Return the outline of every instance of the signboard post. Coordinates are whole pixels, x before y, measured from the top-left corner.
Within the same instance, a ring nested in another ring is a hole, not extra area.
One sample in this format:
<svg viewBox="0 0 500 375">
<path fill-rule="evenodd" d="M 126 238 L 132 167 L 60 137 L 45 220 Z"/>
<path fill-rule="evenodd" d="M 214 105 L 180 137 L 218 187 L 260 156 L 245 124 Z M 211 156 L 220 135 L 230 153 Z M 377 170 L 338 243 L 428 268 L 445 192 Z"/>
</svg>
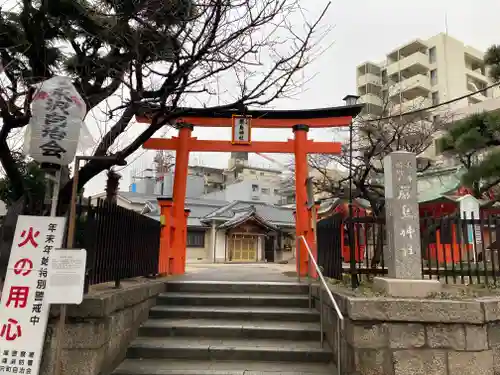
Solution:
<svg viewBox="0 0 500 375">
<path fill-rule="evenodd" d="M 50 259 L 56 248 L 61 248 L 65 226 L 65 217 L 55 217 L 19 216 L 17 223 L 5 281 L 3 287 L 0 312 L 0 375 L 24 374 L 31 375 L 38 374 L 43 348 L 50 307 L 46 295 L 47 291 Z"/>
<path fill-rule="evenodd" d="M 232 120 L 233 118 L 232 129 L 232 145 L 247 145 L 251 144 L 251 120 L 252 120 L 251 116 L 233 115 Z"/>
</svg>

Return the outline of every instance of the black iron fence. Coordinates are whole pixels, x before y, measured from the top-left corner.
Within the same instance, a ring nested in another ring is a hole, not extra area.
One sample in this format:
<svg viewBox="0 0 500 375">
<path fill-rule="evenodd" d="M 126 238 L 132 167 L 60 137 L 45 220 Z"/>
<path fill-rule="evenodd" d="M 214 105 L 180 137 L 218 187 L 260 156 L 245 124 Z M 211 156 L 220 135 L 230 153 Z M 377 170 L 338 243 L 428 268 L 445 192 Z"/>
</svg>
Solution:
<svg viewBox="0 0 500 375">
<path fill-rule="evenodd" d="M 432 218 L 421 218 L 420 223 L 421 250 L 422 254 L 421 261 L 423 278 L 441 280 L 446 283 L 467 284 L 500 284 L 500 230 L 498 217 L 492 214 L 472 219 L 463 219 L 459 216 Z M 387 245 L 385 222 L 385 218 L 363 217 L 355 217 L 349 220 L 338 214 L 319 221 L 317 227 L 318 263 L 323 269 L 325 276 L 341 280 L 346 274 L 359 280 L 363 278 L 388 274 L 384 262 L 384 249 Z"/>
<path fill-rule="evenodd" d="M 113 281 L 118 287 L 121 280 L 127 278 L 156 275 L 158 271 L 159 243 L 161 225 L 158 221 L 114 204 L 110 204 L 101 199 L 94 202 L 89 201 L 77 205 L 77 211 L 75 240 L 77 248 L 85 248 L 87 252 L 87 283 L 90 285 Z"/>
</svg>

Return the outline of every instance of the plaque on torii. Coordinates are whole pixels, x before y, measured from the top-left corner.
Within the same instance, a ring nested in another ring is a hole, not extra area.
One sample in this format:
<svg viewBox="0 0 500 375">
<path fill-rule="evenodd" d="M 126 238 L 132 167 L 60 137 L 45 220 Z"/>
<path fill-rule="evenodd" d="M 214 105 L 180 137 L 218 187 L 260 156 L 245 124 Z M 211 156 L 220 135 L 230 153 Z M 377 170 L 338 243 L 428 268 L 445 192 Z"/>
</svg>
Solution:
<svg viewBox="0 0 500 375">
<path fill-rule="evenodd" d="M 232 120 L 233 120 L 232 125 L 232 145 L 251 145 L 251 125 L 252 117 L 245 115 L 233 115 Z"/>
</svg>

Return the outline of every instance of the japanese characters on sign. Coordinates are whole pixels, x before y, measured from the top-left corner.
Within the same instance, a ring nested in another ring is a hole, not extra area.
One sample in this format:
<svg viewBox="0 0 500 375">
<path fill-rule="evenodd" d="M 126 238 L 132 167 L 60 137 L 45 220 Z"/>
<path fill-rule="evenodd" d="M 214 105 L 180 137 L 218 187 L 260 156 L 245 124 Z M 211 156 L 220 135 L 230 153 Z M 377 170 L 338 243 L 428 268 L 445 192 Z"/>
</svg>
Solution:
<svg viewBox="0 0 500 375">
<path fill-rule="evenodd" d="M 251 144 L 251 116 L 233 116 L 232 133 L 232 144 Z"/>
<path fill-rule="evenodd" d="M 45 297 L 50 256 L 53 249 L 61 247 L 65 222 L 65 218 L 26 216 L 19 216 L 17 224 L 6 276 L 2 293 L 0 313 L 0 375 L 9 374 L 37 374 L 39 369 L 49 311 L 49 305 Z"/>
<path fill-rule="evenodd" d="M 416 155 L 406 152 L 393 152 L 384 158 L 384 170 L 387 226 L 387 245 L 384 249 L 384 258 L 388 267 L 388 276 L 403 279 L 421 279 L 421 260 L 419 214 L 417 200 L 416 161 Z"/>
<path fill-rule="evenodd" d="M 49 304 L 80 304 L 83 299 L 86 265 L 86 256 L 87 254 L 85 249 L 76 250 L 60 249 L 52 253 L 48 269 L 49 276 L 47 292 L 45 295 Z"/>
<path fill-rule="evenodd" d="M 43 82 L 39 85 L 35 86 L 38 90 L 34 97 L 32 107 L 32 116 L 25 137 L 25 152 L 38 162 L 44 162 L 65 165 L 69 164 L 75 156 L 83 119 L 86 112 L 86 106 L 69 78 L 57 76 Z"/>
<path fill-rule="evenodd" d="M 415 209 L 411 203 L 412 186 L 413 178 L 411 172 L 414 168 L 411 161 L 397 161 L 395 164 L 395 181 L 396 192 L 395 197 L 400 203 L 400 211 L 396 215 L 399 220 L 400 228 L 398 231 L 399 236 L 403 239 L 406 244 L 400 250 L 404 256 L 412 255 L 416 254 L 414 247 L 411 243 L 417 233 L 413 222 L 416 217 Z"/>
</svg>

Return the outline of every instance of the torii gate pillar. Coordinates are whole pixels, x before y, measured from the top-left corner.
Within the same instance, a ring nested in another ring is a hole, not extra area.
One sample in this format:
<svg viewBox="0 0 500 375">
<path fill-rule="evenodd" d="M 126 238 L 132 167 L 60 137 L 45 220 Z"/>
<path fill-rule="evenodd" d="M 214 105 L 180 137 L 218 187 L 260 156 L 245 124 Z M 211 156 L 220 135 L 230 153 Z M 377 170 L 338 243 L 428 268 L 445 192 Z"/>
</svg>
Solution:
<svg viewBox="0 0 500 375">
<path fill-rule="evenodd" d="M 306 183 L 308 176 L 307 147 L 307 134 L 310 128 L 306 125 L 299 124 L 293 126 L 294 138 L 295 174 L 296 206 L 296 253 L 297 273 L 303 276 L 307 275 L 308 263 L 308 253 L 304 244 L 299 240 L 299 236 L 309 237 L 312 230 L 309 218 Z"/>
<path fill-rule="evenodd" d="M 193 130 L 193 125 L 185 123 L 178 123 L 179 133 L 176 151 L 176 155 L 174 175 L 173 200 L 173 226 L 172 251 L 174 254 L 172 268 L 170 271 L 171 274 L 176 275 L 184 274 L 185 270 L 186 246 L 186 223 L 187 217 L 185 211 L 185 204 L 187 183 L 188 167 L 189 159 L 191 134 Z"/>
</svg>

